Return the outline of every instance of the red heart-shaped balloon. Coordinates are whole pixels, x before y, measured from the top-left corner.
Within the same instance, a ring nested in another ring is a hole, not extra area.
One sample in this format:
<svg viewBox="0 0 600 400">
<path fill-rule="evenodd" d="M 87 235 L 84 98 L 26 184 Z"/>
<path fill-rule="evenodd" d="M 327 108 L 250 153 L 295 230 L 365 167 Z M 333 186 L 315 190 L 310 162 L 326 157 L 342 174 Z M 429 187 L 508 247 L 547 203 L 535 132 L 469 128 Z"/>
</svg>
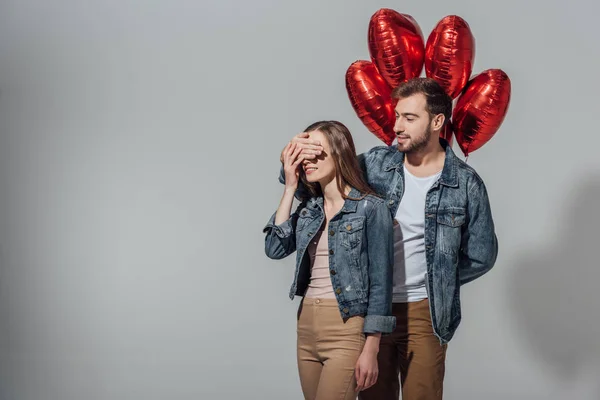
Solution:
<svg viewBox="0 0 600 400">
<path fill-rule="evenodd" d="M 425 66 L 426 76 L 435 79 L 453 99 L 459 95 L 467 83 L 472 72 L 475 56 L 475 39 L 467 22 L 461 17 L 454 15 L 449 15 L 440 20 L 429 36 L 426 46 L 425 57 Z"/>
<path fill-rule="evenodd" d="M 391 88 L 395 88 L 402 82 L 420 76 L 423 67 L 424 55 L 424 43 L 422 31 L 412 16 L 406 14 L 402 14 L 390 9 L 382 8 L 371 17 L 368 32 L 368 38 L 369 50 L 372 61 L 376 66 L 379 72 Z"/>
<path fill-rule="evenodd" d="M 456 140 L 465 156 L 481 147 L 490 140 L 500 127 L 508 110 L 511 93 L 511 83 L 507 74 L 499 69 L 489 69 L 473 77 L 467 84 L 463 92 L 459 97 L 452 118 Z"/>
<path fill-rule="evenodd" d="M 351 103 L 356 113 L 368 130 L 389 146 L 395 138 L 393 127 L 395 119 L 394 108 L 391 97 L 391 90 L 372 63 L 368 61 L 359 60 L 351 64 L 346 73 L 345 79 L 346 83 L 346 87 Z"/>
</svg>

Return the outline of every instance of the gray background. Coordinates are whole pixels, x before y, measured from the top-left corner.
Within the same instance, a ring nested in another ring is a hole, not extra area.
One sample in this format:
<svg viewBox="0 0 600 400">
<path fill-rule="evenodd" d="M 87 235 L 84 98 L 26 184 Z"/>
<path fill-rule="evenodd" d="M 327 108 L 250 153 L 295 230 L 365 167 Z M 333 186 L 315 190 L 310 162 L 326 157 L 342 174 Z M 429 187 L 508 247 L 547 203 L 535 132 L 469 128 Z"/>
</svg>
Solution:
<svg viewBox="0 0 600 400">
<path fill-rule="evenodd" d="M 463 290 L 464 321 L 448 349 L 446 399 L 562 399 L 597 400 L 600 396 L 600 318 L 598 244 L 600 174 L 598 120 L 599 60 L 597 18 L 600 8 L 594 0 L 530 2 L 469 0 L 408 2 L 340 0 L 256 1 L 3 0 L 0 9 L 0 400 L 135 399 L 301 399 L 295 361 L 295 313 L 298 302 L 287 298 L 294 260 L 272 261 L 264 256 L 262 228 L 280 200 L 282 188 L 277 181 L 279 152 L 289 138 L 317 119 L 340 119 L 352 129 L 359 152 L 381 143 L 363 127 L 351 108 L 344 87 L 344 72 L 351 62 L 368 57 L 366 30 L 370 16 L 382 6 L 415 16 L 426 37 L 439 19 L 449 14 L 459 14 L 469 22 L 477 42 L 475 72 L 502 67 L 513 81 L 513 97 L 507 118 L 496 136 L 468 159 L 487 182 L 501 247 L 496 269 Z"/>
</svg>

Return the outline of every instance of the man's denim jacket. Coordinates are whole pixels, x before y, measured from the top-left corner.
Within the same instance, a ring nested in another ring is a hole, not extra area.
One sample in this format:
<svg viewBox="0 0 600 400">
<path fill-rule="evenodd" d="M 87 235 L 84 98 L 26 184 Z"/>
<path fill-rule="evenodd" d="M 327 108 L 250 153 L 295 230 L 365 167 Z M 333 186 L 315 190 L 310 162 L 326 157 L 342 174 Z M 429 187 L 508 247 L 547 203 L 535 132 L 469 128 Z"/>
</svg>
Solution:
<svg viewBox="0 0 600 400">
<path fill-rule="evenodd" d="M 425 216 L 425 243 L 427 268 L 426 283 L 433 329 L 442 344 L 450 341 L 461 321 L 460 287 L 488 272 L 495 263 L 498 251 L 498 243 L 486 188 L 483 181 L 474 169 L 458 158 L 444 139 L 440 139 L 440 143 L 446 149 L 445 162 L 440 178 L 427 193 L 424 212 Z M 376 147 L 358 156 L 362 168 L 369 184 L 375 191 L 385 197 L 391 216 L 395 217 L 404 189 L 404 175 L 403 170 L 404 154 L 394 145 Z M 302 196 L 304 188 L 299 186 L 297 197 Z M 280 182 L 284 183 L 283 173 L 280 173 Z"/>
<path fill-rule="evenodd" d="M 328 238 L 330 277 L 341 315 L 344 320 L 355 315 L 360 315 L 365 317 L 363 332 L 368 333 L 391 333 L 395 327 L 395 318 L 391 314 L 393 279 L 393 221 L 383 198 L 367 195 L 360 200 L 346 199 L 342 208 L 329 222 L 327 230 L 322 233 Z M 279 225 L 275 225 L 275 213 L 265 227 L 265 253 L 271 259 L 281 259 L 297 251 L 294 280 L 289 294 L 292 300 L 295 295 L 303 296 L 308 288 L 311 271 L 311 261 L 307 251 L 307 247 L 325 221 L 322 197 L 314 197 L 302 202 L 288 220 Z M 361 193 L 353 188 L 348 195 L 353 198 L 361 198 Z"/>
</svg>

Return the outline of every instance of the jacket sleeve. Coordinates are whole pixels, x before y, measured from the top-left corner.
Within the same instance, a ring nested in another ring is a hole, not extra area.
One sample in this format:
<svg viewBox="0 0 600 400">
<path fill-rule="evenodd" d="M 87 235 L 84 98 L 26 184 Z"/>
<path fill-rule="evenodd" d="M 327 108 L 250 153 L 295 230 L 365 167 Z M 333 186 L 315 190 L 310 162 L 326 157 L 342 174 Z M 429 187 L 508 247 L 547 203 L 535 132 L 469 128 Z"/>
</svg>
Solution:
<svg viewBox="0 0 600 400">
<path fill-rule="evenodd" d="M 483 182 L 478 182 L 469 190 L 468 199 L 467 218 L 466 225 L 463 229 L 461 243 L 458 272 L 461 285 L 473 281 L 488 272 L 494 265 L 496 261 L 498 250 L 498 243 L 486 188 Z"/>
<path fill-rule="evenodd" d="M 390 213 L 384 202 L 377 202 L 366 220 L 367 238 L 369 290 L 367 314 L 365 318 L 364 333 L 373 333 L 377 332 L 390 333 L 395 329 L 396 319 L 392 314 L 393 266 L 394 251 L 393 246 L 393 221 Z"/>
<path fill-rule="evenodd" d="M 296 236 L 295 232 L 298 215 L 297 211 L 291 215 L 289 219 L 278 225 L 275 224 L 276 213 L 273 214 L 264 228 L 262 232 L 266 234 L 265 241 L 265 252 L 267 256 L 272 259 L 282 259 L 293 253 L 296 249 Z"/>
</svg>

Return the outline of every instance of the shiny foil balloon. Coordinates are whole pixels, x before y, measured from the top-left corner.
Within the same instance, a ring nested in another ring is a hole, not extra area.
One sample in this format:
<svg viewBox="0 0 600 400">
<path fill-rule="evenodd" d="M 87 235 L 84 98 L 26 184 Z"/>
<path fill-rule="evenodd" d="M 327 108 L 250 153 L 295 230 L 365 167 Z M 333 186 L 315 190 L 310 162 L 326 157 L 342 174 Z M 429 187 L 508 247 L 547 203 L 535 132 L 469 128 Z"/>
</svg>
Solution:
<svg viewBox="0 0 600 400">
<path fill-rule="evenodd" d="M 346 83 L 346 87 L 351 103 L 356 113 L 368 130 L 389 146 L 395 138 L 393 127 L 395 120 L 394 108 L 391 97 L 391 90 L 378 72 L 375 66 L 369 61 L 360 60 L 353 63 L 347 70 L 345 79 Z"/>
<path fill-rule="evenodd" d="M 465 156 L 481 147 L 490 140 L 500 127 L 508 110 L 511 94 L 511 82 L 506 73 L 498 69 L 491 69 L 482 72 L 471 79 L 458 99 L 452 118 L 456 140 Z"/>
<path fill-rule="evenodd" d="M 369 50 L 372 61 L 376 66 L 380 74 L 391 88 L 397 87 L 402 82 L 420 76 L 423 67 L 424 55 L 424 43 L 422 31 L 417 23 L 410 15 L 402 14 L 390 9 L 383 8 L 377 11 L 371 18 L 368 31 L 368 38 Z"/>
<path fill-rule="evenodd" d="M 466 21 L 459 16 L 451 15 L 443 18 L 432 31 L 427 41 L 425 55 L 425 69 L 427 77 L 435 79 L 453 99 L 459 95 L 471 76 L 475 57 L 475 39 Z"/>
</svg>

